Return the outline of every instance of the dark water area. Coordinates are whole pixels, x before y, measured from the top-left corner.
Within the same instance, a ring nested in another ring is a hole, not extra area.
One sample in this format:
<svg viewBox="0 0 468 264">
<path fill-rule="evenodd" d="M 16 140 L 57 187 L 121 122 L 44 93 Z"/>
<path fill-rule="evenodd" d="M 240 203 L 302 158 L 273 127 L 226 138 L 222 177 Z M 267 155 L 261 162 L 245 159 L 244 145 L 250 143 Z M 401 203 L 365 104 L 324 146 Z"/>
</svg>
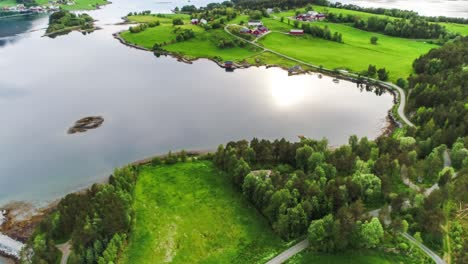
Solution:
<svg viewBox="0 0 468 264">
<path fill-rule="evenodd" d="M 47 15 L 0 18 L 0 121 L 3 125 L 0 135 L 0 205 L 17 200 L 42 204 L 107 177 L 114 168 L 145 157 L 179 149 L 214 149 L 219 144 L 232 140 L 258 138 L 297 140 L 298 135 L 316 138 L 327 137 L 331 145 L 339 145 L 347 142 L 348 137 L 353 134 L 376 138 L 386 125 L 386 117 L 394 99 L 388 93 L 380 96 L 360 89 L 350 82 L 334 83 L 330 77 L 319 78 L 316 74 L 289 76 L 281 69 L 251 68 L 228 73 L 209 60 L 200 60 L 190 65 L 178 62 L 170 57 L 156 58 L 150 53 L 124 46 L 113 38 L 112 34 L 129 27 L 114 25 L 130 12 L 149 10 L 156 12 L 168 12 L 176 6 L 191 4 L 202 6 L 213 1 L 175 1 L 168 3 L 149 1 L 118 0 L 98 10 L 86 12 L 98 20 L 97 24 L 101 29 L 87 35 L 75 32 L 54 39 L 43 37 L 48 21 Z M 104 117 L 104 124 L 100 128 L 80 134 L 68 135 L 66 130 L 79 118 L 96 115 Z"/>
</svg>

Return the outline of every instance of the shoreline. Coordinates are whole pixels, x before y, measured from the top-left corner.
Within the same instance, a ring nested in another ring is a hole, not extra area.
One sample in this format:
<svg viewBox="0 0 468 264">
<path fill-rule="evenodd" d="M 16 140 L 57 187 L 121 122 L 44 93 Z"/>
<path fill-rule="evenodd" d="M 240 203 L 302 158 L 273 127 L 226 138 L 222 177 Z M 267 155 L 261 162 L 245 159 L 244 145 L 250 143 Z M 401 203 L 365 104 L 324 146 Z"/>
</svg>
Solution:
<svg viewBox="0 0 468 264">
<path fill-rule="evenodd" d="M 265 67 L 266 69 L 274 67 L 279 68 L 283 70 L 288 71 L 290 75 L 299 75 L 313 73 L 325 74 L 330 77 L 352 82 L 356 84 L 367 84 L 381 88 L 390 93 L 393 97 L 393 105 L 391 109 L 389 109 L 386 119 L 386 123 L 381 134 L 376 137 L 377 138 L 391 134 L 395 129 L 403 126 L 399 120 L 402 117 L 395 117 L 393 112 L 397 110 L 399 106 L 399 93 L 387 85 L 382 84 L 381 81 L 372 82 L 372 80 L 362 76 L 362 80 L 342 73 L 329 70 L 316 68 L 317 69 L 303 69 L 299 72 L 293 72 L 292 74 L 286 66 L 271 64 L 255 64 L 245 63 L 242 65 L 234 64 L 234 69 L 247 69 L 251 67 Z M 166 51 L 162 55 L 171 57 L 180 62 L 191 64 L 198 60 L 208 60 L 218 65 L 219 67 L 227 70 L 223 63 L 207 57 L 188 58 L 181 54 Z M 120 34 L 126 30 L 122 30 L 112 34 L 115 39 L 116 39 L 122 44 L 128 47 L 149 52 L 153 52 L 150 49 L 134 44 L 128 42 L 123 39 Z M 120 24 L 136 24 L 123 17 L 124 21 Z"/>
</svg>

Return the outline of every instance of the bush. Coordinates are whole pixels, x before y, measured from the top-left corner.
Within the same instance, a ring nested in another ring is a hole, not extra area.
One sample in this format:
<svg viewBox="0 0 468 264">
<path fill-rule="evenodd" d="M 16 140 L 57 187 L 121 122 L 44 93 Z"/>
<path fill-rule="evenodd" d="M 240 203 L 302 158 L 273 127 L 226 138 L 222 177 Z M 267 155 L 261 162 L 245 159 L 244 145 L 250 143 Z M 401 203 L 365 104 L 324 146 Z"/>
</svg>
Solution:
<svg viewBox="0 0 468 264">
<path fill-rule="evenodd" d="M 177 19 L 173 19 L 172 23 L 174 24 L 172 25 L 184 25 L 183 20 L 179 18 L 175 18 Z"/>
<path fill-rule="evenodd" d="M 155 27 L 160 25 L 160 21 L 158 19 L 157 21 L 151 22 L 148 23 L 148 27 Z"/>
</svg>

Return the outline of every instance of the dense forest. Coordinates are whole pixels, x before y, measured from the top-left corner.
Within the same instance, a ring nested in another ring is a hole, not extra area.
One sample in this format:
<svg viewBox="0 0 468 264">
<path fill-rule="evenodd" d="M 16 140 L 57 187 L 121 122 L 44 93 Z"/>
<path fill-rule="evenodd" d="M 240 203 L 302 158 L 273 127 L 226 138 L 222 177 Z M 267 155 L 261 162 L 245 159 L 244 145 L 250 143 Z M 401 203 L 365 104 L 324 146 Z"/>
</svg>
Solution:
<svg viewBox="0 0 468 264">
<path fill-rule="evenodd" d="M 133 215 L 133 211 L 131 207 L 133 198 L 133 191 L 137 174 L 136 168 L 127 167 L 116 171 L 109 179 L 109 184 L 94 184 L 87 192 L 69 194 L 60 201 L 55 211 L 39 225 L 23 252 L 22 259 L 24 263 L 57 263 L 60 254 L 52 241 L 66 241 L 71 239 L 73 253 L 67 262 L 73 264 L 83 263 L 87 264 L 96 263 L 103 264 L 112 263 L 116 261 L 120 248 L 125 240 L 129 231 Z"/>
<path fill-rule="evenodd" d="M 415 73 L 409 79 L 409 97 L 407 109 L 411 116 L 411 118 L 420 128 L 416 130 L 411 130 L 410 134 L 416 137 L 421 141 L 428 145 L 428 149 L 435 146 L 442 144 L 450 146 L 460 137 L 468 136 L 468 37 L 464 37 L 456 41 L 449 43 L 438 49 L 433 49 L 427 54 L 422 56 L 415 61 L 413 65 Z"/>
</svg>

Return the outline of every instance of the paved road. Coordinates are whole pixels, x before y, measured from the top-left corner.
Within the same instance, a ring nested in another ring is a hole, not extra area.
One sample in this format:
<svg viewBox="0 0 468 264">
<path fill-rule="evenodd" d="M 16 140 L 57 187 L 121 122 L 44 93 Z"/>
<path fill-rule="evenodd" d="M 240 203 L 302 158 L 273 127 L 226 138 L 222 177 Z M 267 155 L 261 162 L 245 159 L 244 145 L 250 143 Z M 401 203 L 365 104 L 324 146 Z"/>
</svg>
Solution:
<svg viewBox="0 0 468 264">
<path fill-rule="evenodd" d="M 309 242 L 308 239 L 305 239 L 288 249 L 266 263 L 267 264 L 280 264 L 284 262 L 296 254 L 304 250 L 309 246 Z"/>
<path fill-rule="evenodd" d="M 313 68 L 326 70 L 332 72 L 332 70 L 321 67 L 317 65 L 302 61 L 297 59 L 278 52 L 264 47 L 256 43 L 256 40 L 252 41 L 247 40 L 236 35 L 230 32 L 228 29 L 230 26 L 234 26 L 234 24 L 230 24 L 225 26 L 224 30 L 229 34 L 234 37 L 240 40 L 255 46 L 263 50 L 263 51 L 267 51 L 279 56 Z M 405 93 L 401 88 L 394 84 L 389 82 L 385 82 L 368 78 L 382 85 L 395 90 L 399 93 L 400 97 L 400 104 L 398 108 L 398 114 L 403 121 L 409 126 L 414 127 L 414 125 L 405 115 L 404 111 L 406 104 L 406 97 Z M 354 78 L 358 78 L 358 75 L 351 73 L 344 74 Z"/>
<path fill-rule="evenodd" d="M 411 242 L 417 246 L 422 250 L 430 257 L 433 259 L 436 264 L 446 264 L 446 262 L 440 257 L 435 253 L 427 247 L 408 234 L 406 233 L 402 233 L 402 237 L 403 236 Z"/>
<path fill-rule="evenodd" d="M 392 83 L 388 82 L 383 82 L 379 81 L 379 83 L 386 85 L 389 87 L 394 89 L 397 90 L 400 96 L 400 103 L 397 112 L 400 117 L 408 126 L 412 127 L 416 126 L 406 117 L 404 110 L 406 105 L 406 96 L 404 91 L 398 86 Z"/>
<path fill-rule="evenodd" d="M 452 164 L 450 156 L 447 150 L 445 150 L 443 154 L 444 165 L 444 169 L 446 167 L 451 167 Z M 436 183 L 433 185 L 424 192 L 424 194 L 426 197 L 428 196 L 434 191 L 438 189 L 439 189 L 439 187 L 438 183 Z M 455 178 L 457 175 L 457 173 L 456 173 L 451 177 Z"/>
<path fill-rule="evenodd" d="M 67 242 L 63 244 L 57 245 L 57 247 L 62 253 L 62 257 L 60 263 L 61 264 L 67 264 L 69 256 L 71 252 L 71 248 L 70 241 Z"/>
</svg>

